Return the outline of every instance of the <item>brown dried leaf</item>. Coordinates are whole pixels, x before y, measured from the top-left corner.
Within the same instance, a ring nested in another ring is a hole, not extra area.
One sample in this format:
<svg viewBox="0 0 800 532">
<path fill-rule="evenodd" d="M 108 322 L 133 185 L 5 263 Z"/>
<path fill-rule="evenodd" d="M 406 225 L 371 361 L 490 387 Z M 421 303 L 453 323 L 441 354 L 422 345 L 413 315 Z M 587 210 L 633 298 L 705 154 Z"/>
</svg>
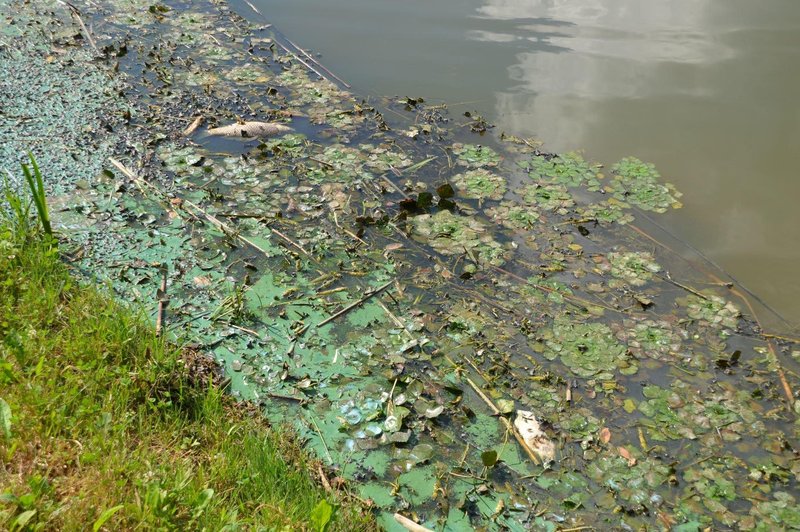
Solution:
<svg viewBox="0 0 800 532">
<path fill-rule="evenodd" d="M 618 451 L 619 455 L 627 461 L 630 467 L 636 465 L 637 461 L 625 447 L 619 446 Z"/>
</svg>

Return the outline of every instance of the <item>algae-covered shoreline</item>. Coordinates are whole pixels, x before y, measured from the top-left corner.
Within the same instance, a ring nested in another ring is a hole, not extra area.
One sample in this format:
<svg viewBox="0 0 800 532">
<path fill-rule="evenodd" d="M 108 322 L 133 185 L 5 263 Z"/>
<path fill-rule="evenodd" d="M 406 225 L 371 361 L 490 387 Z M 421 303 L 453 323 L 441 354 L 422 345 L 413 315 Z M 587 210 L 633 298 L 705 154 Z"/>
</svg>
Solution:
<svg viewBox="0 0 800 532">
<path fill-rule="evenodd" d="M 396 511 L 432 529 L 715 528 L 770 529 L 798 527 L 796 391 L 798 346 L 785 339 L 763 337 L 741 293 L 716 272 L 683 259 L 649 231 L 645 215 L 679 206 L 679 194 L 650 166 L 630 157 L 605 170 L 575 154 L 547 155 L 534 141 L 470 133 L 483 127 L 474 117 L 455 117 L 417 100 L 365 102 L 316 75 L 266 27 L 247 23 L 222 2 L 145 2 L 120 0 L 101 6 L 77 4 L 81 18 L 56 2 L 5 3 L 0 38 L 4 75 L 0 129 L 5 140 L 0 164 L 11 171 L 28 148 L 36 154 L 48 179 L 54 220 L 73 268 L 111 288 L 120 299 L 155 310 L 163 271 L 167 271 L 166 331 L 214 357 L 225 368 L 233 395 L 261 404 L 268 419 L 292 421 L 311 449 L 374 505 L 384 527 L 399 527 L 391 517 Z M 207 135 L 206 128 L 234 123 L 238 118 L 290 125 L 294 132 L 260 139 L 221 139 Z M 556 452 L 553 460 L 526 449 L 517 420 L 532 411 Z M 198 116 L 205 124 L 187 136 L 183 134 Z"/>
</svg>

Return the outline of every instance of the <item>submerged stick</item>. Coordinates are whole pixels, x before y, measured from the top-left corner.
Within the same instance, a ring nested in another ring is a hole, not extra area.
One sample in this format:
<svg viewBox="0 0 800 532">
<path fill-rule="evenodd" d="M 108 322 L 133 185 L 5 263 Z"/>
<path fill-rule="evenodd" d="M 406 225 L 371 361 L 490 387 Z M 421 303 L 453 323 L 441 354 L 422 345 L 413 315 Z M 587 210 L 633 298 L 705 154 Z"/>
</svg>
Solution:
<svg viewBox="0 0 800 532">
<path fill-rule="evenodd" d="M 311 61 L 322 69 L 331 76 L 338 81 L 347 88 L 351 88 L 351 85 L 347 83 L 310 55 L 302 48 L 289 39 L 284 36 L 287 42 L 300 52 Z"/>
<path fill-rule="evenodd" d="M 167 297 L 167 284 L 168 268 L 162 264 L 161 271 L 162 269 L 162 277 L 160 287 L 157 293 L 158 297 L 158 309 L 156 321 L 155 332 L 157 338 L 161 336 L 163 325 L 165 321 L 166 307 L 169 301 Z"/>
<path fill-rule="evenodd" d="M 302 64 L 307 68 L 312 71 L 316 74 L 321 78 L 333 83 L 329 78 L 321 73 L 316 69 L 310 65 L 292 51 L 287 48 L 286 46 L 279 42 L 276 38 L 273 42 L 274 42 L 280 47 L 287 53 Z"/>
<path fill-rule="evenodd" d="M 383 285 L 368 293 L 364 297 L 342 309 L 323 321 L 316 325 L 316 328 L 321 328 L 337 318 L 345 314 L 354 308 L 358 307 L 371 298 L 380 293 L 390 286 L 395 280 L 391 280 Z"/>
<path fill-rule="evenodd" d="M 770 361 L 774 366 L 780 382 L 782 389 L 787 400 L 787 411 L 794 412 L 794 407 L 795 399 L 793 391 L 786 377 L 785 373 L 770 339 L 765 337 L 770 356 Z M 750 302 L 749 299 L 735 289 L 731 291 L 744 301 L 759 328 L 763 331 L 763 327 Z"/>
</svg>

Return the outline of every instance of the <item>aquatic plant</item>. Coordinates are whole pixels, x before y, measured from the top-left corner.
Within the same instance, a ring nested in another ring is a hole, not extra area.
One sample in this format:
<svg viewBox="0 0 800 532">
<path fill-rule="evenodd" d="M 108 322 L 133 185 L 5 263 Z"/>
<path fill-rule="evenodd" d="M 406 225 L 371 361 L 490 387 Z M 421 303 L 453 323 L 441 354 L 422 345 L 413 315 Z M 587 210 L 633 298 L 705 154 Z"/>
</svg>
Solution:
<svg viewBox="0 0 800 532">
<path fill-rule="evenodd" d="M 576 212 L 580 219 L 587 221 L 594 221 L 607 224 L 614 223 L 622 225 L 630 223 L 634 220 L 633 214 L 631 214 L 629 205 L 612 197 L 600 203 L 594 203 L 587 205 L 580 205 L 576 207 Z"/>
<path fill-rule="evenodd" d="M 452 146 L 453 153 L 457 156 L 456 161 L 461 165 L 472 168 L 491 167 L 497 166 L 500 161 L 500 156 L 496 151 L 489 147 L 478 145 L 455 143 Z"/>
<path fill-rule="evenodd" d="M 688 316 L 704 325 L 716 328 L 721 328 L 736 329 L 741 314 L 738 308 L 731 302 L 719 296 L 710 293 L 701 297 L 697 295 L 691 294 L 680 301 L 686 306 Z"/>
<path fill-rule="evenodd" d="M 525 202 L 530 205 L 536 205 L 544 210 L 556 212 L 563 215 L 567 213 L 569 208 L 573 207 L 576 204 L 571 195 L 565 186 L 560 184 L 548 184 L 544 185 L 536 184 L 530 184 L 519 191 Z"/>
<path fill-rule="evenodd" d="M 642 286 L 652 279 L 654 273 L 661 271 L 661 267 L 649 252 L 612 252 L 607 255 L 608 263 L 601 263 L 601 269 L 605 269 L 611 273 L 617 279 L 632 286 Z M 611 285 L 614 286 L 613 280 Z"/>
<path fill-rule="evenodd" d="M 683 205 L 677 200 L 682 196 L 671 183 L 660 183 L 661 177 L 653 164 L 645 163 L 634 157 L 626 157 L 612 167 L 613 177 L 609 187 L 610 192 L 619 200 L 630 203 L 642 209 L 658 212 L 664 212 L 669 208 L 678 208 Z"/>
<path fill-rule="evenodd" d="M 550 330 L 542 334 L 543 345 L 542 354 L 550 360 L 558 359 L 573 372 L 581 377 L 608 380 L 613 379 L 616 371 L 628 376 L 639 371 L 636 362 L 628 356 L 625 346 L 615 341 L 613 333 L 604 323 L 575 323 L 558 316 Z"/>
<path fill-rule="evenodd" d="M 475 169 L 456 175 L 451 178 L 457 187 L 464 192 L 464 197 L 479 199 L 491 199 L 498 200 L 502 198 L 506 190 L 506 182 L 504 178 L 498 175 L 484 169 Z"/>
<path fill-rule="evenodd" d="M 532 207 L 527 207 L 510 201 L 508 202 L 503 202 L 486 210 L 486 214 L 494 221 L 510 229 L 518 229 L 527 230 L 532 228 L 540 219 L 540 214 Z"/>
<path fill-rule="evenodd" d="M 522 161 L 517 164 L 527 169 L 531 177 L 536 181 L 543 184 L 558 184 L 570 187 L 583 187 L 591 191 L 599 190 L 601 184 L 599 180 L 602 176 L 597 165 L 591 165 L 584 160 L 581 155 L 575 152 L 568 152 L 563 154 L 551 156 L 536 155 L 527 161 Z"/>
<path fill-rule="evenodd" d="M 688 333 L 684 330 L 667 321 L 657 321 L 646 319 L 641 321 L 626 320 L 612 328 L 616 331 L 616 338 L 627 344 L 629 352 L 639 358 L 651 358 L 659 360 L 666 360 L 685 357 L 686 353 L 682 352 L 682 342 L 688 339 Z"/>
<path fill-rule="evenodd" d="M 469 218 L 453 214 L 449 211 L 440 211 L 433 215 L 426 214 L 414 217 L 412 221 L 416 234 L 427 238 L 428 243 L 435 249 L 446 255 L 467 254 L 478 263 L 483 264 L 500 265 L 504 263 L 507 252 L 499 243 L 495 241 L 485 226 L 475 218 Z"/>
</svg>

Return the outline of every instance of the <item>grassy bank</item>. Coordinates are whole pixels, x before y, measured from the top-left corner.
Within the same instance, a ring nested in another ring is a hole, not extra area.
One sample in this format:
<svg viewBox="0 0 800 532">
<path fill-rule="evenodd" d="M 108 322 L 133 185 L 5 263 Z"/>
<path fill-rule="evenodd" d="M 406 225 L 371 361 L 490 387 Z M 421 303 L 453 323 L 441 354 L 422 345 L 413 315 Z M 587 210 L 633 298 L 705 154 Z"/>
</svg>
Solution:
<svg viewBox="0 0 800 532">
<path fill-rule="evenodd" d="M 246 529 L 370 529 L 372 519 L 315 483 L 317 469 L 289 433 L 268 427 L 257 413 L 246 411 L 213 387 L 192 377 L 179 350 L 157 337 L 148 319 L 115 302 L 100 290 L 75 283 L 51 238 L 19 218 L 0 217 L 0 475 L 0 529 L 59 529 L 68 530 L 131 529 L 229 530 Z"/>
</svg>

